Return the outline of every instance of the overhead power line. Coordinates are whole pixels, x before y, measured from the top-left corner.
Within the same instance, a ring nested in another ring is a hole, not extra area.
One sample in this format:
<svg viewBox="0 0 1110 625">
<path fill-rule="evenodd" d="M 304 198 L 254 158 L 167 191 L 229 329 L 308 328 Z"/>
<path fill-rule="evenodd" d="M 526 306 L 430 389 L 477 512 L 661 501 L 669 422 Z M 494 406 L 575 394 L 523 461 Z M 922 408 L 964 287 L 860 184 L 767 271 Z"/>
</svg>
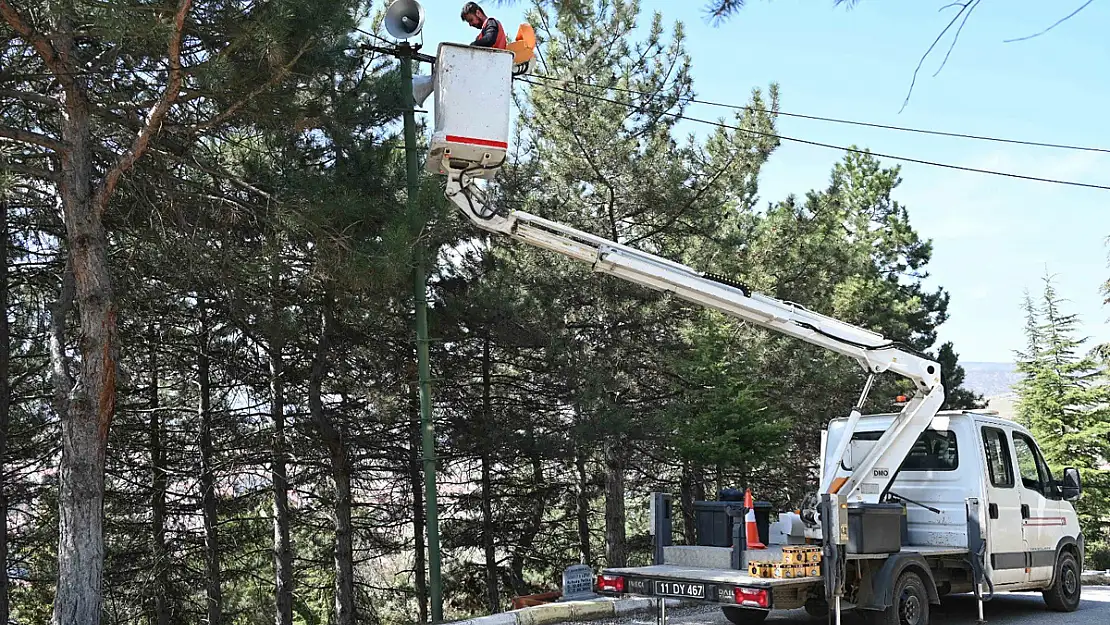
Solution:
<svg viewBox="0 0 1110 625">
<path fill-rule="evenodd" d="M 692 98 L 678 98 L 685 102 L 733 110 L 759 112 L 800 119 L 921 134 L 1029 146 L 1110 154 L 1110 148 L 1106 148 L 1006 138 L 901 126 L 815 115 L 772 110 L 748 105 L 739 105 Z M 653 93 L 618 87 L 568 81 L 559 77 L 533 74 L 531 77 L 577 86 L 589 87 L 643 96 L 656 97 Z"/>
<path fill-rule="evenodd" d="M 862 149 L 842 146 L 745 128 L 720 122 L 692 117 L 676 113 L 664 112 L 660 115 L 735 131 L 807 145 L 860 154 L 866 154 L 887 159 L 961 171 L 1083 188 L 1110 190 L 1110 186 L 1083 182 L 1024 175 L 1008 172 L 971 167 L 888 154 Z M 549 83 L 536 82 L 523 78 L 524 82 L 540 87 L 553 89 L 586 98 L 636 109 L 636 104 L 616 100 L 569 89 Z"/>
</svg>

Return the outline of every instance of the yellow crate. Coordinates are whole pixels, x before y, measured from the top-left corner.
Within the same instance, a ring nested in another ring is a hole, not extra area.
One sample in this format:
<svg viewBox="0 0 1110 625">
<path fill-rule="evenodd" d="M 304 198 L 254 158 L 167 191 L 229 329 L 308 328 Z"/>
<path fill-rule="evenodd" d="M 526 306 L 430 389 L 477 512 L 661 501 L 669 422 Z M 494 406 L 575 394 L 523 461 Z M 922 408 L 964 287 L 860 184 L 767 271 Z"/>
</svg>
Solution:
<svg viewBox="0 0 1110 625">
<path fill-rule="evenodd" d="M 773 577 L 777 579 L 792 579 L 806 576 L 805 575 L 804 568 L 797 565 L 780 563 L 774 566 Z"/>
<path fill-rule="evenodd" d="M 821 568 L 819 564 L 809 564 L 803 567 L 805 577 L 821 577 Z"/>
<path fill-rule="evenodd" d="M 749 573 L 752 577 L 763 578 L 771 578 L 774 563 L 765 561 L 753 561 L 749 563 Z"/>
<path fill-rule="evenodd" d="M 820 547 L 808 547 L 808 546 L 802 549 L 805 557 L 804 563 L 809 564 L 816 563 L 820 563 L 822 559 L 822 553 Z"/>
<path fill-rule="evenodd" d="M 800 546 L 782 546 L 782 564 L 798 565 L 807 563 L 809 559 L 808 548 Z"/>
</svg>

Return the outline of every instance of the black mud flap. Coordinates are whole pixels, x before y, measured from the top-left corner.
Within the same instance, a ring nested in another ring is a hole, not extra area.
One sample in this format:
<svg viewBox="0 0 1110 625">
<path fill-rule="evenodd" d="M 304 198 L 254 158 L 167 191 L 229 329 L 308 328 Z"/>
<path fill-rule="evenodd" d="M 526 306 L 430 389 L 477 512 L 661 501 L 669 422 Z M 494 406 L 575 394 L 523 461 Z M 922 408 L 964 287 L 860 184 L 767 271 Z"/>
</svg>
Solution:
<svg viewBox="0 0 1110 625">
<path fill-rule="evenodd" d="M 927 590 L 930 603 L 935 605 L 941 603 L 933 575 L 926 561 L 920 554 L 912 552 L 900 552 L 889 557 L 878 570 L 871 575 L 872 585 L 871 593 L 868 601 L 860 605 L 860 609 L 881 611 L 890 607 L 893 603 L 893 595 L 894 587 L 901 574 L 907 570 L 912 570 L 920 576 Z"/>
</svg>

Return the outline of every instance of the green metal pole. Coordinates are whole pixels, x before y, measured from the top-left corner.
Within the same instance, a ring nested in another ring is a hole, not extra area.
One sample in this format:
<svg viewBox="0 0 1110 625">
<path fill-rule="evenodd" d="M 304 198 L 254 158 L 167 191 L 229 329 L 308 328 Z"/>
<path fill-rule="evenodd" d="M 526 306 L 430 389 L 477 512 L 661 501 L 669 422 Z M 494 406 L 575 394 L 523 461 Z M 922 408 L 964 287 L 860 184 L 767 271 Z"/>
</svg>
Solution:
<svg viewBox="0 0 1110 625">
<path fill-rule="evenodd" d="M 434 428 L 432 416 L 428 338 L 425 260 L 424 245 L 417 243 L 414 250 L 414 285 L 420 405 L 421 411 L 422 449 L 425 484 L 426 522 L 428 550 L 430 603 L 431 619 L 433 623 L 443 622 L 443 606 L 441 572 L 441 556 L 439 539 Z M 406 99 L 403 116 L 408 186 L 408 208 L 411 215 L 418 215 L 419 169 L 417 155 L 416 130 L 412 81 L 412 47 L 403 42 L 399 49 L 400 54 L 402 86 Z"/>
</svg>

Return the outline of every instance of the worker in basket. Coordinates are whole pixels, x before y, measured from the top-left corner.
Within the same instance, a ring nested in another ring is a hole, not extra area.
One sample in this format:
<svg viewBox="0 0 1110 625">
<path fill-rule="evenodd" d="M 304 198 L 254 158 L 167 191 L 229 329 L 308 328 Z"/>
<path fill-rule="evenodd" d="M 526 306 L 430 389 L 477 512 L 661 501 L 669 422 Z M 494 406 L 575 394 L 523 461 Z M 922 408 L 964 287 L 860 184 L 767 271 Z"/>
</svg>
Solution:
<svg viewBox="0 0 1110 625">
<path fill-rule="evenodd" d="M 471 46 L 488 47 L 503 50 L 507 48 L 508 42 L 507 34 L 502 24 L 497 20 L 486 15 L 483 9 L 475 2 L 468 2 L 464 5 L 461 15 L 462 20 L 481 31 Z"/>
</svg>

